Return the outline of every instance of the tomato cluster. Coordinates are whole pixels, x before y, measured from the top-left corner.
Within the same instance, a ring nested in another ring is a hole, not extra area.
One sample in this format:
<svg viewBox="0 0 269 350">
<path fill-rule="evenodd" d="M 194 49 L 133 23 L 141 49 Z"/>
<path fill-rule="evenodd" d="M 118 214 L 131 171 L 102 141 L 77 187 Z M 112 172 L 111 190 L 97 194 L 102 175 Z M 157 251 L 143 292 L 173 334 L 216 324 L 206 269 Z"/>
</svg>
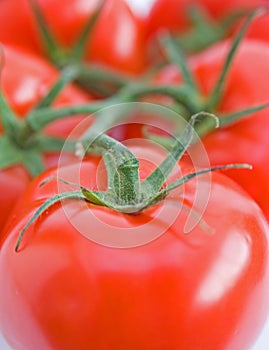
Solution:
<svg viewBox="0 0 269 350">
<path fill-rule="evenodd" d="M 211 0 L 155 0 L 148 14 L 139 18 L 125 0 L 69 0 L 1 0 L 0 5 L 1 79 L 0 96 L 0 331 L 12 349 L 43 350 L 167 349 L 176 350 L 246 350 L 251 348 L 265 323 L 269 310 L 269 191 L 267 163 L 269 159 L 268 117 L 269 95 L 269 12 L 266 0 L 232 1 L 219 2 Z"/>
</svg>

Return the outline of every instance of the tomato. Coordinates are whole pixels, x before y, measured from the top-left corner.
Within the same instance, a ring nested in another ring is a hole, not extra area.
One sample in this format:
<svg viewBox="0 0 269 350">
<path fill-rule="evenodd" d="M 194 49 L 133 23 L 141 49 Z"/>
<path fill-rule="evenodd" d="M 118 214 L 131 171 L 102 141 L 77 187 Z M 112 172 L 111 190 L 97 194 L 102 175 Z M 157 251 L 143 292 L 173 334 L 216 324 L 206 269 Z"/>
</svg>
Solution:
<svg viewBox="0 0 269 350">
<path fill-rule="evenodd" d="M 106 188 L 106 175 L 100 166 L 100 159 L 92 157 L 82 162 L 67 165 L 43 173 L 32 182 L 14 211 L 7 226 L 6 238 L 0 251 L 0 324 L 2 332 L 11 347 L 30 350 L 68 349 L 100 349 L 164 349 L 179 350 L 199 349 L 230 350 L 247 349 L 252 345 L 264 322 L 268 309 L 269 264 L 268 255 L 268 226 L 258 206 L 242 189 L 223 174 L 212 173 L 212 181 L 206 176 L 201 177 L 201 184 L 205 189 L 210 185 L 209 199 L 202 218 L 210 228 L 210 231 L 197 224 L 189 234 L 184 234 L 188 212 L 181 209 L 184 201 L 191 207 L 197 192 L 196 180 L 189 182 L 183 190 L 178 190 L 165 201 L 134 215 L 123 214 L 111 209 L 70 199 L 49 207 L 26 231 L 19 250 L 15 253 L 15 246 L 21 229 L 45 200 L 58 193 L 57 176 L 73 183 L 79 175 L 79 183 L 92 189 Z M 140 174 L 143 179 L 154 169 L 150 159 L 152 150 L 138 145 L 134 151 L 141 163 Z M 140 241 L 152 234 L 156 238 L 137 245 L 128 244 L 133 236 Z M 185 173 L 191 170 L 189 165 L 182 163 L 179 170 Z M 119 237 L 126 243 L 122 246 L 115 246 L 112 241 L 119 241 Z M 159 163 L 163 154 L 153 153 Z M 64 185 L 64 191 L 72 190 L 72 186 Z M 171 212 L 177 213 L 171 222 Z"/>
<path fill-rule="evenodd" d="M 107 0 L 94 29 L 90 36 L 85 49 L 85 60 L 91 62 L 104 64 L 113 68 L 132 73 L 140 72 L 144 67 L 144 56 L 143 52 L 144 44 L 144 40 L 143 27 L 139 18 L 136 17 L 124 0 Z M 66 1 L 54 0 L 38 0 L 39 5 L 51 31 L 60 44 L 67 49 L 74 45 L 83 28 L 93 13 L 98 3 L 98 0 L 91 1 L 83 0 L 70 0 Z M 28 0 L 4 0 L 0 2 L 0 41 L 7 43 L 12 44 L 39 54 L 44 55 L 45 53 L 39 31 Z"/>
<path fill-rule="evenodd" d="M 223 19 L 239 11 L 253 9 L 259 7 L 268 7 L 268 0 L 230 0 L 226 1 L 204 0 L 196 0 L 192 1 L 188 0 L 158 0 L 154 2 L 147 20 L 147 36 L 153 38 L 163 29 L 168 29 L 174 33 L 178 33 L 179 36 L 194 28 L 194 24 L 191 20 L 188 11 L 195 6 L 200 11 L 200 15 L 205 18 L 205 24 L 210 25 L 210 20 L 215 21 L 220 24 Z M 269 36 L 268 25 L 269 15 L 267 14 L 255 20 L 247 35 L 249 37 L 262 39 L 268 42 L 269 40 Z M 231 32 L 232 27 L 228 27 L 226 33 L 220 35 L 219 39 L 222 39 Z M 219 29 L 212 27 L 212 30 L 216 32 L 216 36 Z M 204 35 L 211 35 L 210 32 L 205 32 Z M 200 33 L 199 40 L 203 40 Z M 201 32 L 201 28 L 196 29 Z M 192 51 L 197 51 L 194 47 Z M 197 31 L 197 37 L 199 35 Z"/>
<path fill-rule="evenodd" d="M 34 56 L 26 54 L 16 49 L 4 45 L 3 52 L 4 56 L 1 79 L 2 90 L 12 109 L 21 119 L 46 95 L 59 76 L 58 72 L 46 62 Z M 7 216 L 15 201 L 18 199 L 30 180 L 30 176 L 27 170 L 19 164 L 0 170 L 0 190 L 1 194 L 0 205 L 0 228 L 2 228 Z M 89 96 L 73 86 L 69 85 L 60 93 L 53 106 L 58 107 L 66 105 L 85 103 L 89 101 Z M 52 136 L 66 137 L 77 123 L 81 120 L 82 116 L 70 118 L 52 123 L 46 129 L 46 133 Z M 46 168 L 57 164 L 58 160 L 58 153 L 47 153 L 44 159 L 44 164 Z M 75 158 L 71 154 L 66 156 L 66 160 Z M 2 128 L 0 125 L 0 133 Z"/>
<path fill-rule="evenodd" d="M 239 162 L 246 162 L 253 165 L 253 170 L 244 174 L 232 171 L 228 174 L 249 192 L 262 208 L 267 218 L 269 218 L 269 203 L 267 194 L 269 190 L 269 171 L 266 165 L 269 158 L 269 141 L 267 132 L 268 124 L 268 109 L 264 109 L 227 127 L 218 129 L 202 139 L 212 165 Z M 249 39 L 242 42 L 237 52 L 227 78 L 221 100 L 216 110 L 212 111 L 218 115 L 231 113 L 268 102 L 269 90 L 269 82 L 263 78 L 269 74 L 269 48 L 267 44 Z M 189 66 L 201 91 L 201 95 L 205 98 L 210 95 L 222 68 L 223 63 L 230 46 L 230 42 L 222 42 L 189 59 Z M 164 69 L 159 75 L 157 79 L 161 84 L 177 84 L 182 81 L 179 71 L 175 66 L 171 65 Z M 194 148 L 193 158 L 199 163 L 199 155 Z"/>
</svg>

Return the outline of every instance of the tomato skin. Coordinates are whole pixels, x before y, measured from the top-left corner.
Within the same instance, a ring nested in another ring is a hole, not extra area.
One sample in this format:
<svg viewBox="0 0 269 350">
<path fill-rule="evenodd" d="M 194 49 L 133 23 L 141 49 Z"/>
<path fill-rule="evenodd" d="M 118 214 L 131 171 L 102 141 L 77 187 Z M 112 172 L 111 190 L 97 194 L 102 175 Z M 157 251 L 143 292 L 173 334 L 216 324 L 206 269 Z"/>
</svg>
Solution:
<svg viewBox="0 0 269 350">
<path fill-rule="evenodd" d="M 0 218 L 0 226 L 1 231 L 13 206 L 25 189 L 28 183 L 30 182 L 31 178 L 30 176 L 24 168 L 20 166 L 13 166 L 6 169 L 0 170 L 0 189 L 1 193 L 0 206 L 1 213 Z M 1 238 L 2 233 L 0 233 Z"/>
<path fill-rule="evenodd" d="M 26 54 L 14 48 L 5 45 L 3 47 L 4 61 L 1 76 L 1 83 L 3 92 L 10 106 L 15 113 L 22 118 L 42 99 L 59 77 L 59 73 L 45 61 L 29 54 Z M 15 165 L 0 171 L 0 190 L 2 194 L 0 201 L 0 230 L 2 228 L 12 207 L 30 181 L 30 175 L 21 165 Z M 79 104 L 89 102 L 90 97 L 72 85 L 68 85 L 60 94 L 55 101 L 54 106 L 59 107 L 72 104 Z M 52 136 L 56 136 L 65 138 L 83 117 L 79 116 L 77 117 L 67 118 L 50 124 L 46 129 L 46 133 Z M 57 165 L 59 156 L 59 152 L 55 153 L 47 153 L 44 157 L 44 164 L 46 168 Z M 66 156 L 66 161 L 74 160 L 74 156 L 70 154 Z M 0 124 L 0 133 L 2 133 L 2 127 Z"/>
<path fill-rule="evenodd" d="M 103 64 L 116 69 L 131 73 L 138 73 L 144 69 L 144 27 L 139 18 L 136 17 L 124 0 L 107 0 L 105 4 L 99 19 L 86 47 L 85 54 L 86 61 Z M 62 46 L 69 48 L 73 46 L 87 21 L 92 14 L 98 4 L 98 0 L 91 1 L 83 0 L 69 0 L 64 2 L 59 0 L 37 0 L 51 31 Z M 0 2 L 0 40 L 6 43 L 11 44 L 41 55 L 45 55 L 45 51 L 42 45 L 42 41 L 28 0 L 4 0 Z M 20 14 L 14 20 L 10 20 L 16 13 Z"/>
<path fill-rule="evenodd" d="M 208 232 L 198 225 L 189 235 L 183 234 L 186 211 L 181 211 L 176 219 L 159 238 L 147 244 L 133 248 L 111 248 L 95 243 L 79 233 L 73 225 L 74 221 L 82 222 L 93 231 L 97 230 L 95 224 L 87 221 L 89 210 L 106 225 L 128 230 L 143 224 L 145 232 L 164 225 L 164 218 L 154 221 L 160 206 L 152 208 L 134 216 L 127 216 L 108 209 L 69 200 L 64 205 L 71 216 L 67 216 L 61 205 L 55 205 L 40 217 L 25 235 L 18 253 L 13 250 L 20 230 L 40 204 L 57 192 L 57 182 L 53 180 L 39 186 L 45 179 L 56 174 L 56 170 L 50 170 L 33 180 L 9 222 L 7 236 L 0 253 L 0 323 L 2 331 L 11 346 L 24 350 L 72 349 L 77 348 L 82 350 L 92 348 L 97 350 L 114 349 L 200 349 L 225 349 L 234 350 L 250 348 L 265 319 L 268 309 L 268 285 L 269 280 L 268 257 L 268 226 L 259 209 L 252 199 L 228 178 L 220 174 L 213 174 L 209 202 L 203 218 L 215 232 Z M 98 159 L 91 159 L 80 164 L 67 165 L 61 169 L 61 177 L 71 180 L 80 167 L 81 184 L 96 189 L 96 175 L 98 171 Z M 195 185 L 192 181 L 186 187 L 186 196 L 191 202 L 195 195 Z M 149 167 L 142 162 L 142 173 L 149 174 Z M 180 195 L 173 198 L 180 205 Z M 182 165 L 183 172 L 190 169 Z M 145 155 L 145 147 L 139 153 Z M 100 174 L 99 182 L 105 181 Z M 208 185 L 206 177 L 202 184 Z M 229 201 L 223 201 L 224 195 Z"/>
<path fill-rule="evenodd" d="M 86 60 L 104 64 L 116 69 L 131 73 L 138 73 L 143 71 L 145 67 L 145 52 L 144 47 L 145 43 L 144 38 L 144 27 L 139 18 L 136 18 L 124 0 L 111 0 L 106 2 L 106 5 L 100 17 L 100 24 L 98 24 L 93 34 L 93 40 L 88 44 L 86 55 Z M 110 26 L 106 26 L 108 22 Z"/>
<path fill-rule="evenodd" d="M 225 128 L 219 128 L 202 139 L 212 165 L 242 162 L 253 165 L 253 171 L 243 173 L 232 170 L 228 175 L 241 185 L 256 200 L 263 210 L 267 218 L 269 218 L 269 203 L 267 195 L 269 188 L 268 178 L 269 174 L 267 164 L 269 153 L 269 141 L 267 133 L 268 119 L 268 107 Z M 232 64 L 220 103 L 216 111 L 212 111 L 217 114 L 225 114 L 238 111 L 268 102 L 269 90 L 268 81 L 264 78 L 269 72 L 269 49 L 267 44 L 258 41 L 247 39 L 241 45 Z M 209 96 L 219 75 L 230 44 L 227 40 L 218 44 L 193 57 L 189 61 L 189 66 L 204 96 Z M 182 82 L 178 69 L 171 65 L 164 69 L 155 80 L 161 84 Z M 193 160 L 198 164 L 202 165 L 199 159 L 199 152 L 193 148 Z"/>
</svg>

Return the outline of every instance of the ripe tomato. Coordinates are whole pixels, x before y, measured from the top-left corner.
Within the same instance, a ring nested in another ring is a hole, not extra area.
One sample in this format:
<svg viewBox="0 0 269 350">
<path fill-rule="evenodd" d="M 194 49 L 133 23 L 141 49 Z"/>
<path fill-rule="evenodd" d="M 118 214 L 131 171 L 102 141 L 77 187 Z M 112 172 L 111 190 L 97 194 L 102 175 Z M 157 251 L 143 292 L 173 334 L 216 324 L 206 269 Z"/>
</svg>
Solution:
<svg viewBox="0 0 269 350">
<path fill-rule="evenodd" d="M 136 73 L 142 70 L 144 66 L 144 59 L 143 55 L 144 39 L 143 29 L 140 19 L 136 18 L 134 14 L 124 0 L 110 0 L 106 1 L 97 23 L 87 43 L 85 53 L 85 57 L 86 61 L 101 63 L 117 69 L 132 73 Z M 61 45 L 68 49 L 75 44 L 77 38 L 98 4 L 98 0 L 91 1 L 83 0 L 70 0 L 66 1 L 56 0 L 36 0 L 40 6 L 43 14 L 48 24 L 50 30 Z M 9 43 L 42 55 L 45 55 L 44 46 L 39 31 L 28 0 L 4 0 L 0 2 L 0 40 L 6 43 Z"/>
<path fill-rule="evenodd" d="M 198 224 L 188 235 L 183 232 L 188 213 L 181 208 L 182 201 L 187 201 L 190 206 L 196 195 L 196 181 L 190 181 L 184 188 L 184 198 L 180 189 L 164 202 L 135 215 L 119 213 L 111 209 L 71 199 L 54 205 L 44 212 L 25 233 L 18 252 L 13 251 L 20 231 L 39 206 L 47 199 L 58 193 L 57 170 L 53 169 L 43 173 L 31 183 L 10 219 L 0 256 L 0 326 L 4 336 L 12 347 L 29 350 L 68 349 L 100 349 L 164 349 L 179 350 L 199 349 L 230 350 L 247 349 L 252 345 L 265 319 L 268 309 L 269 264 L 268 255 L 268 226 L 258 206 L 243 190 L 224 175 L 213 173 L 212 182 L 206 177 L 202 177 L 202 186 L 211 186 L 210 195 L 203 218 L 212 230 L 206 230 Z M 91 158 L 81 163 L 66 165 L 60 169 L 61 178 L 73 182 L 79 172 L 81 185 L 94 189 L 105 186 L 106 179 L 105 172 L 98 170 L 99 158 Z M 137 146 L 136 152 L 141 156 L 141 177 L 147 176 L 152 169 L 152 164 L 147 161 L 151 150 Z M 161 232 L 158 238 L 133 247 L 127 246 L 132 234 L 140 239 L 157 231 Z M 109 239 L 104 246 L 98 240 L 107 235 L 113 240 L 120 236 L 127 242 L 124 247 L 111 247 Z M 167 214 L 172 211 L 177 213 L 173 221 L 167 220 Z M 190 168 L 182 163 L 181 172 L 186 173 Z"/>
<path fill-rule="evenodd" d="M 23 118 L 46 94 L 59 77 L 58 72 L 46 62 L 29 54 L 29 55 L 8 46 L 4 46 L 4 60 L 1 75 L 1 80 L 2 90 L 12 109 L 17 115 Z M 15 201 L 18 199 L 30 180 L 30 176 L 25 168 L 19 165 L 10 166 L 4 169 L 0 170 L 0 190 L 1 194 L 0 205 L 0 228 L 2 228 L 7 216 Z M 85 103 L 89 101 L 89 96 L 69 84 L 60 94 L 53 105 L 58 107 L 66 105 Z M 51 123 L 46 129 L 46 133 L 52 136 L 66 137 L 82 117 L 80 116 Z M 48 153 L 44 158 L 45 167 L 49 167 L 57 164 L 58 158 L 58 153 Z M 66 156 L 66 160 L 74 158 L 70 155 Z M 2 128 L 0 125 L 0 133 L 3 133 Z"/>
<path fill-rule="evenodd" d="M 203 142 L 212 165 L 239 162 L 246 162 L 253 165 L 253 171 L 241 173 L 231 170 L 228 174 L 249 192 L 262 208 L 267 218 L 269 218 L 269 202 L 267 194 L 269 190 L 269 184 L 268 180 L 269 170 L 266 165 L 269 158 L 269 140 L 267 132 L 269 123 L 268 116 L 268 108 L 258 112 L 254 113 L 249 117 L 241 120 L 228 127 L 217 129 L 204 138 Z M 229 72 L 222 97 L 216 111 L 211 111 L 218 115 L 236 112 L 254 106 L 268 102 L 269 90 L 268 80 L 264 78 L 269 72 L 269 46 L 264 43 L 248 39 L 243 42 L 237 52 Z M 189 66 L 201 90 L 204 97 L 209 96 L 220 73 L 222 66 L 230 45 L 228 42 L 222 42 L 189 59 Z M 176 67 L 172 65 L 164 69 L 156 79 L 161 83 L 179 83 L 181 79 L 180 73 Z M 195 155 L 195 149 L 192 157 L 199 163 L 199 152 Z"/>
</svg>

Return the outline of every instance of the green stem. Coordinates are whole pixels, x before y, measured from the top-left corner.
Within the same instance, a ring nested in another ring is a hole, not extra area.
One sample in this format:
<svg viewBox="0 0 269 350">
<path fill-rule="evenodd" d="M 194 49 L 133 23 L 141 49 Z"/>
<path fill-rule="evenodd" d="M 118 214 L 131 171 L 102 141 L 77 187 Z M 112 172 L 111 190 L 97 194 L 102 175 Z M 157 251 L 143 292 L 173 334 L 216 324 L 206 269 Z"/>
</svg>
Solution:
<svg viewBox="0 0 269 350">
<path fill-rule="evenodd" d="M 85 150 L 85 152 L 89 149 L 102 155 L 108 172 L 108 185 L 109 191 L 115 193 L 117 198 L 121 204 L 128 203 L 136 203 L 138 196 L 139 198 L 140 191 L 139 172 L 138 174 L 139 163 L 137 159 L 128 148 L 121 143 L 110 137 L 105 134 L 101 134 L 94 138 L 88 138 L 82 137 L 80 141 L 78 141 L 79 147 Z"/>
<path fill-rule="evenodd" d="M 108 100 L 98 102 L 94 102 L 86 104 L 80 105 L 74 105 L 66 107 L 57 108 L 44 108 L 32 111 L 25 119 L 25 123 L 27 123 L 29 128 L 34 132 L 40 131 L 47 125 L 51 122 L 64 118 L 82 114 L 92 114 L 103 108 L 110 106 L 113 103 L 114 99 L 106 99 Z"/>
<path fill-rule="evenodd" d="M 161 95 L 170 97 L 180 104 L 184 105 L 188 110 L 191 115 L 201 108 L 199 108 L 202 103 L 198 97 L 194 96 L 188 86 L 182 86 L 162 85 L 158 86 L 154 85 L 141 84 L 137 83 L 138 84 L 132 84 L 123 89 L 119 94 L 119 96 L 125 97 L 124 102 L 136 101 L 138 98 L 143 97 L 149 95 Z"/>
<path fill-rule="evenodd" d="M 58 109 L 46 108 L 35 110 L 26 117 L 25 122 L 28 124 L 29 128 L 36 132 L 42 130 L 45 126 L 51 122 L 65 117 L 82 114 L 91 114 L 95 113 L 101 109 L 116 104 L 127 102 L 136 102 L 139 97 L 148 95 L 159 94 L 170 97 L 187 107 L 187 108 L 190 113 L 194 110 L 196 111 L 201 103 L 195 100 L 195 98 L 191 99 L 189 97 L 189 92 L 186 87 L 166 86 L 141 85 L 131 84 L 122 89 L 119 93 L 108 99 L 98 102 L 93 102 L 88 104 L 78 105 L 74 105 L 66 107 L 62 107 Z"/>
<path fill-rule="evenodd" d="M 76 145 L 76 142 L 74 141 L 69 140 L 67 141 L 64 139 L 53 137 L 43 135 L 39 135 L 38 140 L 38 148 L 43 152 L 59 152 L 63 150 L 63 147 L 65 152 L 72 152 L 74 153 Z"/>
<path fill-rule="evenodd" d="M 101 97 L 105 97 L 113 95 L 117 91 L 136 79 L 134 77 L 130 77 L 121 73 L 115 71 L 111 69 L 97 65 L 81 63 L 75 65 L 79 72 L 78 79 L 77 77 L 76 81 L 79 85 L 88 91 L 101 96 Z"/>
</svg>

